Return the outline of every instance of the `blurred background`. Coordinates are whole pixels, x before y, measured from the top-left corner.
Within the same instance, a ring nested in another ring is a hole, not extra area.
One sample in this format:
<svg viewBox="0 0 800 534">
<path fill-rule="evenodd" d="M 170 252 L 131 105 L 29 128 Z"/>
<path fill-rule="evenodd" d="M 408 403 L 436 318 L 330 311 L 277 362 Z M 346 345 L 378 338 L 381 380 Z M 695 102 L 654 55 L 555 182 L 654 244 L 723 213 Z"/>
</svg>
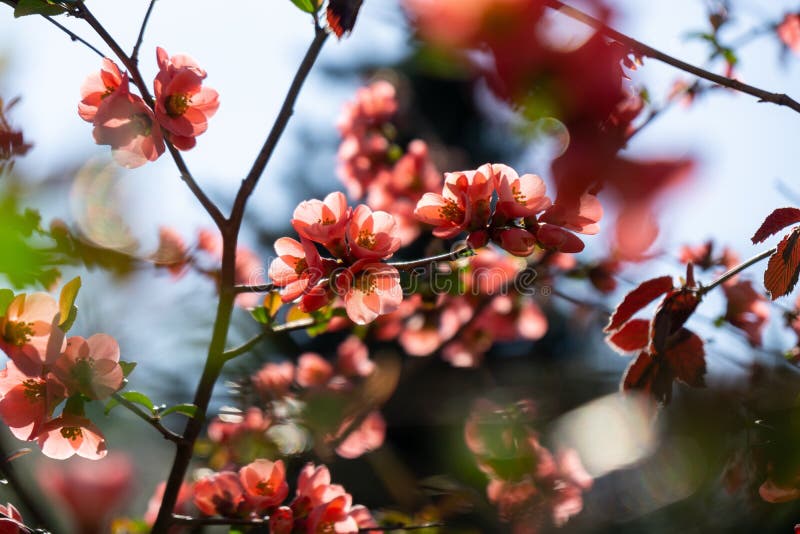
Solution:
<svg viewBox="0 0 800 534">
<path fill-rule="evenodd" d="M 531 424 L 550 448 L 575 447 L 596 482 L 583 497 L 583 510 L 564 527 L 573 532 L 788 532 L 800 519 L 796 503 L 768 504 L 758 496 L 759 474 L 731 483 L 731 466 L 749 471 L 755 442 L 792 450 L 800 437 L 789 414 L 800 389 L 800 377 L 782 356 L 797 343 L 783 327 L 782 313 L 794 306 L 792 296 L 778 301 L 758 349 L 716 319 L 725 314 L 725 298 L 712 293 L 690 324 L 707 341 L 708 389 L 690 390 L 676 385 L 674 402 L 653 421 L 646 406 L 615 393 L 628 360 L 607 348 L 601 332 L 608 310 L 643 279 L 663 275 L 684 276 L 679 249 L 711 239 L 746 258 L 764 249 L 751 245 L 749 238 L 773 208 L 800 204 L 793 143 L 800 137 L 800 122 L 793 111 L 726 90 L 705 91 L 688 107 L 669 99 L 676 80 L 695 81 L 666 65 L 647 59 L 631 75 L 634 87 L 645 88 L 654 109 L 667 108 L 630 141 L 622 155 L 695 160 L 693 177 L 659 196 L 655 204 L 661 231 L 646 261 L 627 263 L 617 277 L 617 290 L 607 294 L 592 290 L 584 280 L 559 279 L 558 290 L 599 306 L 581 306 L 553 296 L 537 296 L 550 327 L 538 342 L 497 343 L 478 369 L 455 369 L 439 357 L 409 358 L 395 341 L 374 342 L 369 352 L 400 363 L 399 387 L 381 410 L 388 426 L 384 446 L 355 460 L 337 459 L 329 463 L 334 478 L 367 507 L 397 509 L 408 515 L 456 494 L 459 511 L 448 519 L 449 528 L 471 532 L 508 531 L 484 497 L 486 480 L 464 442 L 464 424 L 476 399 L 487 396 L 502 404 L 531 398 L 536 412 Z M 79 273 L 83 279 L 75 332 L 108 332 L 119 340 L 124 359 L 139 362 L 130 384 L 160 403 L 190 402 L 202 365 L 216 306 L 216 289 L 207 276 L 191 271 L 178 280 L 143 261 L 157 249 L 159 227 L 171 226 L 191 244 L 199 230 L 214 226 L 181 181 L 169 157 L 131 171 L 109 165 L 108 148 L 94 145 L 90 127 L 75 113 L 82 81 L 99 67 L 99 58 L 38 17 L 14 18 L 11 7 L 0 6 L 0 97 L 22 99 L 7 116 L 34 146 L 0 182 L 0 194 L 40 211 L 45 228 L 56 217 L 90 237 L 91 245 L 120 254 L 97 253 L 110 268 L 63 267 L 64 282 Z M 480 78 L 442 65 L 419 43 L 400 5 L 395 0 L 366 0 L 351 38 L 328 42 L 300 97 L 296 113 L 249 206 L 241 241 L 268 266 L 274 240 L 290 233 L 289 218 L 298 201 L 345 189 L 337 176 L 338 116 L 357 88 L 379 77 L 395 84 L 401 109 L 398 127 L 404 140 L 419 136 L 438 147 L 433 156 L 442 171 L 470 169 L 488 161 L 500 161 L 545 178 L 551 191 L 550 160 L 564 150 L 563 132 L 556 125 L 532 135 Z M 147 78 L 156 72 L 155 47 L 193 56 L 208 73 L 207 83 L 220 93 L 220 109 L 186 160 L 198 181 L 226 213 L 280 106 L 292 76 L 314 33 L 309 18 L 287 1 L 242 1 L 230 6 L 204 0 L 157 2 L 142 47 L 140 65 Z M 788 0 L 733 0 L 720 39 L 738 45 L 734 76 L 758 87 L 797 96 L 800 62 L 770 31 L 750 32 L 778 22 L 799 4 Z M 709 31 L 709 15 L 725 8 L 720 2 L 693 0 L 651 2 L 613 1 L 612 26 L 662 51 L 715 72 L 725 72 L 725 64 L 697 34 Z M 153 489 L 172 465 L 172 446 L 122 409 L 105 416 L 95 416 L 115 455 L 129 455 L 134 476 L 118 513 L 140 518 Z M 312 338 L 300 332 L 280 346 L 264 345 L 226 368 L 226 381 L 239 381 L 275 357 L 296 357 L 292 350 L 327 352 L 342 334 Z M 90 5 L 98 19 L 127 48 L 133 45 L 148 2 L 120 0 Z M 16 461 L 25 478 L 51 479 L 67 465 L 43 459 L 37 450 Z M 579 259 L 589 262 L 607 257 L 613 218 L 605 218 Z M 237 310 L 228 345 L 237 345 L 259 330 L 245 310 Z M 588 35 L 582 26 L 561 16 L 557 23 L 564 46 L 576 46 Z M 238 392 L 220 381 L 211 412 L 239 404 Z M 64 24 L 105 50 L 79 21 L 62 18 Z M 6 432 L 2 433 L 7 451 L 21 446 Z M 67 513 L 51 510 L 69 531 Z M 761 284 L 759 267 L 746 276 Z M 296 459 L 296 466 L 312 456 L 306 451 Z M 786 470 L 798 463 L 791 452 Z M 92 217 L 99 205 L 108 213 Z M 181 428 L 178 416 L 167 423 Z M 763 423 L 775 431 L 765 437 Z"/>
</svg>

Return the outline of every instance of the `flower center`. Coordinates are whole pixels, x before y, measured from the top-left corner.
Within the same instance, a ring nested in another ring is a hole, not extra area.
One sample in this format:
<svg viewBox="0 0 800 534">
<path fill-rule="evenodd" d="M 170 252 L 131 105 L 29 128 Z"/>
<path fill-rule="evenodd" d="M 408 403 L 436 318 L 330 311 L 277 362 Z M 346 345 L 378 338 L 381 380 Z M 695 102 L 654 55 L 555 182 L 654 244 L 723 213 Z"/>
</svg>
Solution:
<svg viewBox="0 0 800 534">
<path fill-rule="evenodd" d="M 259 495 L 265 496 L 268 495 L 272 495 L 274 492 L 274 487 L 271 481 L 265 480 L 266 481 L 261 481 L 256 485 L 256 489 Z"/>
<path fill-rule="evenodd" d="M 185 93 L 181 94 L 174 94 L 167 97 L 165 105 L 167 113 L 171 118 L 176 118 L 182 116 L 188 108 L 191 101 L 190 96 Z"/>
<path fill-rule="evenodd" d="M 143 113 L 136 113 L 130 118 L 136 132 L 140 135 L 145 136 L 150 136 L 152 129 L 152 120 L 147 114 Z"/>
<path fill-rule="evenodd" d="M 367 275 L 363 275 L 357 279 L 355 283 L 355 287 L 362 292 L 366 294 L 371 294 L 376 290 L 377 284 L 375 277 Z"/>
<path fill-rule="evenodd" d="M 448 221 L 455 222 L 460 221 L 464 215 L 464 211 L 459 207 L 455 201 L 448 199 L 445 204 L 439 208 L 439 213 L 442 218 Z"/>
<path fill-rule="evenodd" d="M 28 342 L 30 338 L 33 334 L 32 323 L 10 321 L 6 325 L 5 330 L 3 333 L 3 339 L 9 343 L 16 346 L 21 346 Z"/>
<path fill-rule="evenodd" d="M 363 228 L 359 233 L 357 237 L 356 242 L 359 246 L 364 248 L 371 249 L 375 246 L 376 242 L 375 236 L 369 231 Z"/>
<path fill-rule="evenodd" d="M 75 441 L 81 437 L 81 431 L 80 427 L 63 427 L 60 431 L 61 435 L 65 438 L 71 441 Z"/>
<path fill-rule="evenodd" d="M 82 386 L 88 386 L 92 382 L 94 362 L 93 358 L 84 358 L 76 359 L 75 365 L 70 369 L 70 377 Z"/>
<path fill-rule="evenodd" d="M 24 390 L 24 395 L 29 402 L 33 403 L 45 398 L 46 390 L 46 384 L 35 379 L 27 379 L 22 383 Z"/>
<path fill-rule="evenodd" d="M 514 200 L 521 205 L 525 205 L 526 201 L 526 197 L 520 190 L 518 184 L 514 184 L 511 189 Z"/>
<path fill-rule="evenodd" d="M 294 269 L 297 275 L 298 274 L 299 275 L 305 272 L 308 268 L 308 264 L 306 258 L 302 258 L 297 261 L 297 262 Z"/>
</svg>

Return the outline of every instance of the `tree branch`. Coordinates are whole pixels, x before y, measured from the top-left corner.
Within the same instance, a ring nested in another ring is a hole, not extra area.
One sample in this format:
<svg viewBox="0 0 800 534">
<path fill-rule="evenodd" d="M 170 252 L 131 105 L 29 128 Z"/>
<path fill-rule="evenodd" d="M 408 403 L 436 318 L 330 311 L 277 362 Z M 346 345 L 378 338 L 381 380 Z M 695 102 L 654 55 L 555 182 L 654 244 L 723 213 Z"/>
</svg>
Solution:
<svg viewBox="0 0 800 534">
<path fill-rule="evenodd" d="M 47 508 L 41 498 L 40 492 L 31 493 L 19 479 L 9 457 L 5 449 L 4 444 L 0 443 L 0 472 L 17 497 L 28 518 L 28 523 L 32 523 L 38 527 L 43 528 L 48 531 L 54 531 L 47 512 Z"/>
<path fill-rule="evenodd" d="M 159 419 L 147 413 L 134 403 L 130 402 L 117 392 L 112 395 L 113 399 L 126 408 L 138 417 L 154 427 L 164 438 L 174 442 L 179 443 L 183 441 L 183 437 L 173 432 L 162 425 Z"/>
<path fill-rule="evenodd" d="M 315 36 L 306 53 L 291 84 L 277 117 L 252 167 L 247 176 L 243 181 L 235 199 L 229 220 L 234 228 L 238 229 L 243 218 L 247 201 L 254 190 L 265 168 L 294 111 L 294 106 L 301 89 L 323 46 L 328 36 L 326 32 L 315 24 Z"/>
<path fill-rule="evenodd" d="M 771 256 L 776 252 L 777 248 L 772 248 L 756 255 L 742 263 L 728 270 L 707 286 L 702 286 L 697 292 L 699 296 L 702 296 L 709 292 L 751 266 Z"/>
<path fill-rule="evenodd" d="M 593 28 L 601 34 L 630 48 L 632 52 L 638 55 L 652 58 L 699 77 L 731 89 L 757 97 L 760 101 L 788 107 L 800 113 L 800 103 L 785 94 L 773 93 L 714 73 L 695 66 L 668 55 L 641 42 L 611 28 L 600 20 L 582 11 L 563 3 L 559 0 L 545 0 L 545 4 L 549 7 L 560 12 Z"/>
<path fill-rule="evenodd" d="M 227 350 L 222 354 L 226 361 L 248 352 L 260 342 L 268 337 L 270 332 L 268 331 L 264 331 L 254 336 L 240 346 Z"/>
<path fill-rule="evenodd" d="M 150 0 L 148 7 L 141 25 L 137 40 L 132 51 L 130 58 L 132 62 L 138 64 L 138 56 L 141 45 L 142 44 L 146 28 L 156 0 Z"/>
<path fill-rule="evenodd" d="M 84 19 L 101 38 L 107 44 L 129 72 L 143 99 L 149 107 L 154 108 L 154 101 L 135 61 L 131 59 L 86 6 L 84 2 L 77 2 L 77 15 Z M 180 153 L 168 139 L 163 139 L 180 173 L 181 178 L 200 202 L 220 230 L 225 223 L 225 218 L 219 209 L 200 187 L 194 179 Z"/>
<path fill-rule="evenodd" d="M 387 264 L 395 268 L 399 271 L 410 271 L 418 267 L 424 267 L 434 263 L 453 261 L 475 255 L 474 249 L 468 246 L 466 246 L 450 252 L 416 260 L 395 262 L 387 262 Z"/>
</svg>

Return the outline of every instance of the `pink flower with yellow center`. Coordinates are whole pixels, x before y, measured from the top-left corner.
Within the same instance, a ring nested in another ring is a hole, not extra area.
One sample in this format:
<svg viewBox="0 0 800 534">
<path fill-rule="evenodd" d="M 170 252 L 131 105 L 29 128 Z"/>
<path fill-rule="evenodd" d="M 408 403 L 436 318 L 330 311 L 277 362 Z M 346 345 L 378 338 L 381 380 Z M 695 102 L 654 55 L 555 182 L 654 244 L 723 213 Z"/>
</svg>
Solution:
<svg viewBox="0 0 800 534">
<path fill-rule="evenodd" d="M 52 378 L 31 377 L 22 372 L 13 362 L 9 362 L 6 368 L 0 371 L 0 418 L 9 428 L 14 436 L 22 440 L 29 440 L 35 437 L 52 413 L 54 408 L 66 397 L 66 393 L 62 385 Z"/>
<path fill-rule="evenodd" d="M 356 207 L 349 224 L 347 235 L 351 254 L 358 259 L 384 259 L 389 257 L 400 248 L 401 241 L 396 235 L 397 231 L 394 217 L 388 213 L 383 211 L 374 212 L 367 206 L 362 204 Z"/>
<path fill-rule="evenodd" d="M 15 363 L 20 370 L 30 376 L 38 377 L 42 375 L 44 365 L 53 363 L 62 350 L 64 333 L 57 326 L 58 303 L 48 293 L 23 294 L 17 295 L 9 305 L 5 315 L 0 318 L 0 347 Z"/>
<path fill-rule="evenodd" d="M 543 180 L 538 176 L 531 174 L 525 174 L 520 177 L 512 167 L 495 163 L 492 167 L 494 174 L 498 196 L 498 200 L 495 213 L 509 219 L 521 218 L 534 216 L 550 207 L 552 202 L 546 195 L 546 187 Z"/>
<path fill-rule="evenodd" d="M 345 309 L 348 316 L 354 323 L 362 325 L 374 321 L 378 316 L 387 314 L 396 310 L 402 301 L 403 294 L 397 269 L 387 264 L 372 262 L 368 260 L 359 260 L 336 278 L 336 285 L 345 302 Z"/>
<path fill-rule="evenodd" d="M 100 430 L 87 418 L 72 414 L 63 414 L 63 415 L 44 424 L 37 438 L 43 453 L 48 457 L 61 460 L 69 458 L 76 454 L 84 458 L 95 460 L 105 457 L 107 453 L 106 441 Z"/>
<path fill-rule="evenodd" d="M 237 474 L 230 471 L 223 471 L 203 478 L 197 481 L 194 486 L 194 503 L 201 512 L 209 516 L 218 515 L 228 517 L 235 517 L 245 508 L 246 504 L 244 489 Z"/>
<path fill-rule="evenodd" d="M 301 202 L 294 211 L 291 224 L 301 237 L 323 245 L 335 255 L 343 254 L 342 246 L 348 222 L 352 211 L 348 206 L 344 195 L 341 191 L 328 194 L 323 201 L 313 199 Z"/>
<path fill-rule="evenodd" d="M 258 459 L 240 469 L 239 474 L 240 480 L 245 492 L 246 498 L 250 504 L 258 511 L 265 511 L 280 505 L 288 495 L 289 489 L 285 476 L 285 466 L 281 460 L 274 462 L 264 459 Z"/>
<path fill-rule="evenodd" d="M 101 70 L 88 76 L 81 87 L 81 95 L 82 99 L 78 106 L 78 112 L 81 118 L 88 122 L 93 122 L 98 109 L 104 99 L 114 92 L 124 83 L 127 91 L 128 78 L 122 75 L 117 65 L 111 59 L 103 58 Z"/>
<path fill-rule="evenodd" d="M 121 388 L 124 380 L 123 371 L 119 363 L 120 351 L 117 341 L 111 336 L 104 334 L 96 334 L 87 339 L 78 336 L 70 337 L 67 341 L 67 348 L 51 369 L 57 378 L 65 385 L 71 394 L 80 393 L 91 399 L 101 400 L 109 397 Z"/>
<path fill-rule="evenodd" d="M 93 134 L 97 144 L 111 146 L 114 159 L 121 165 L 127 168 L 136 168 L 150 161 L 155 161 L 165 150 L 162 131 L 152 111 L 139 96 L 131 94 L 128 89 L 127 77 L 123 76 L 124 82 L 119 88 L 105 98 L 96 111 Z"/>
<path fill-rule="evenodd" d="M 170 57 L 164 49 L 157 47 L 157 58 L 159 70 L 154 82 L 155 104 L 155 115 L 161 125 L 169 134 L 169 138 L 178 149 L 187 150 L 195 146 L 196 142 L 195 138 L 207 130 L 209 118 L 215 114 L 219 106 L 217 90 L 202 86 L 207 74 L 192 58 L 184 55 L 177 55 Z"/>
<path fill-rule="evenodd" d="M 274 245 L 278 258 L 272 261 L 269 268 L 269 277 L 277 287 L 281 288 L 281 301 L 290 302 L 307 293 L 324 275 L 324 269 L 321 257 L 313 243 L 301 238 L 300 242 L 287 237 L 277 239 Z"/>
</svg>

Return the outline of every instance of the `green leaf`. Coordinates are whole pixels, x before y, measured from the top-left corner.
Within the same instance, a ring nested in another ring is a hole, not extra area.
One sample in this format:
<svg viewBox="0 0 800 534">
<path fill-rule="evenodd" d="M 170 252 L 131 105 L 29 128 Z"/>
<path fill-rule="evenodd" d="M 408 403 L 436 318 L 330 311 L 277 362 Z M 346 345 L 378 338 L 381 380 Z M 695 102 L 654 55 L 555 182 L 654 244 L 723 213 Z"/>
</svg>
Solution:
<svg viewBox="0 0 800 534">
<path fill-rule="evenodd" d="M 144 407 L 153 414 L 156 414 L 155 406 L 148 396 L 140 392 L 134 391 L 126 391 L 128 392 L 120 393 L 120 396 L 129 401 L 133 403 L 138 404 Z"/>
<path fill-rule="evenodd" d="M 301 10 L 307 13 L 315 13 L 317 10 L 317 4 L 316 0 L 291 0 L 293 4 Z"/>
<path fill-rule="evenodd" d="M 130 374 L 137 366 L 137 362 L 130 362 L 119 360 L 119 364 L 122 369 L 124 378 L 127 378 Z"/>
<path fill-rule="evenodd" d="M 269 324 L 270 320 L 267 310 L 262 306 L 254 309 L 250 311 L 251 315 L 258 323 L 263 324 Z"/>
<path fill-rule="evenodd" d="M 13 291 L 9 289 L 0 289 L 0 317 L 5 316 L 8 307 L 15 297 Z"/>
<path fill-rule="evenodd" d="M 174 405 L 160 412 L 159 416 L 163 417 L 172 413 L 178 413 L 190 418 L 194 418 L 197 412 L 198 407 L 193 404 L 187 403 L 182 404 Z"/>
<path fill-rule="evenodd" d="M 116 399 L 112 397 L 106 404 L 104 410 L 104 414 L 107 415 L 117 406 L 119 405 L 119 403 Z"/>
<path fill-rule="evenodd" d="M 81 285 L 81 278 L 78 276 L 63 286 L 59 299 L 59 305 L 60 321 L 58 326 L 66 333 L 74 322 L 77 315 L 77 309 L 74 304 L 76 298 Z"/>
<path fill-rule="evenodd" d="M 17 18 L 24 16 L 33 15 L 52 16 L 64 13 L 66 10 L 62 7 L 47 0 L 18 0 L 14 13 L 14 17 Z"/>
</svg>

